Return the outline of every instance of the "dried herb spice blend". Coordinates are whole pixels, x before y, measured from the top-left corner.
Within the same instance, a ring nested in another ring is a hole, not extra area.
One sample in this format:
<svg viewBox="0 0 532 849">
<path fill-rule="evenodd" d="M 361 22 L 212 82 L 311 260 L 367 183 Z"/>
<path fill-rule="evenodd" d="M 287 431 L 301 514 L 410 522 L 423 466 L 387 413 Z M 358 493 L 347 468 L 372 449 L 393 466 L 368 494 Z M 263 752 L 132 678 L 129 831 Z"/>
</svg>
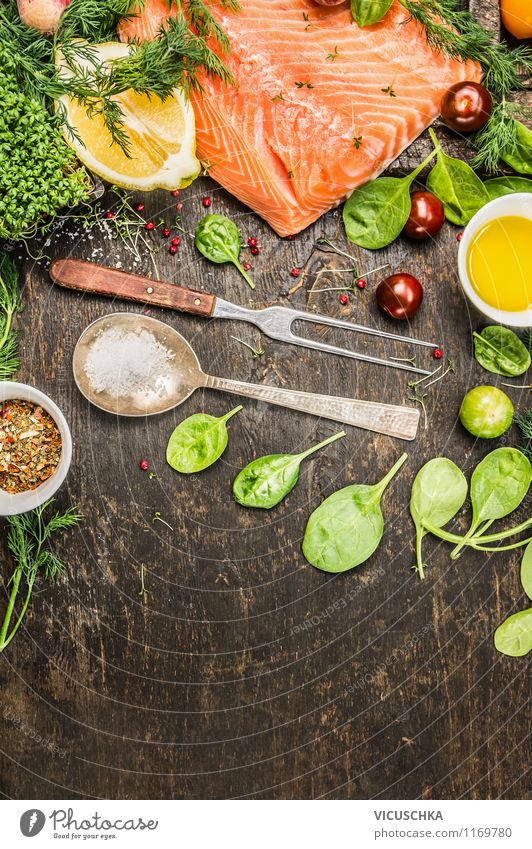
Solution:
<svg viewBox="0 0 532 849">
<path fill-rule="evenodd" d="M 61 437 L 54 419 L 41 407 L 23 400 L 9 400 L 0 404 L 0 489 L 13 494 L 35 489 L 55 472 L 61 456 Z"/>
</svg>

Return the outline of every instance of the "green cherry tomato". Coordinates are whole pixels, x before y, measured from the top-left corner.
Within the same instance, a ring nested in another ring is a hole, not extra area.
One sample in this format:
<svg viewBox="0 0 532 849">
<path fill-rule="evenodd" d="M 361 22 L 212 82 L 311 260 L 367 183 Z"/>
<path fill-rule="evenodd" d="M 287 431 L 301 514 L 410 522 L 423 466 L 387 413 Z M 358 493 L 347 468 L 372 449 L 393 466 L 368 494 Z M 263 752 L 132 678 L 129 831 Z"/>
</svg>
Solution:
<svg viewBox="0 0 532 849">
<path fill-rule="evenodd" d="M 464 398 L 460 410 L 460 419 L 464 427 L 474 436 L 487 439 L 499 437 L 509 428 L 513 420 L 514 410 L 513 404 L 506 394 L 497 388 L 490 386 L 478 386 L 467 393 Z"/>
</svg>

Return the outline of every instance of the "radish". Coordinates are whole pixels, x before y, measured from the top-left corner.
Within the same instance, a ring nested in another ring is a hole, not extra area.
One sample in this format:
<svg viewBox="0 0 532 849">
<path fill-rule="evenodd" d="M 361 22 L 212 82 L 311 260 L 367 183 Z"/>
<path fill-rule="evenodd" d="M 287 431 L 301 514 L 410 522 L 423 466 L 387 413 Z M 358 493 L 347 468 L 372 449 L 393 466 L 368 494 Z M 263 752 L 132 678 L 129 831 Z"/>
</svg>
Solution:
<svg viewBox="0 0 532 849">
<path fill-rule="evenodd" d="M 61 15 L 63 11 L 69 4 L 71 0 L 17 0 L 18 9 L 21 20 L 27 26 L 35 29 L 43 33 L 51 33 L 55 31 Z"/>
</svg>

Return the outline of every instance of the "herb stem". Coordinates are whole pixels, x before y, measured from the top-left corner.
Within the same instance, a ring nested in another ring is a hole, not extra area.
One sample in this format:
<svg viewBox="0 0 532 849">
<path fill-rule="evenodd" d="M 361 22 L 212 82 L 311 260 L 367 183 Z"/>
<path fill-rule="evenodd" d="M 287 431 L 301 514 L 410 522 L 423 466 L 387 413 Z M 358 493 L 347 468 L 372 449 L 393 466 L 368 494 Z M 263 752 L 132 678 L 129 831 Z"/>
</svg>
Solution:
<svg viewBox="0 0 532 849">
<path fill-rule="evenodd" d="M 379 491 L 382 493 L 386 488 L 393 478 L 404 464 L 408 458 L 408 455 L 405 451 L 399 458 L 386 475 L 377 485 Z"/>
<path fill-rule="evenodd" d="M 297 456 L 299 461 L 301 461 L 307 457 L 318 451 L 324 447 L 347 435 L 345 431 L 340 432 L 335 434 L 324 440 L 318 444 L 311 447 Z"/>
<path fill-rule="evenodd" d="M 21 565 L 17 567 L 13 576 L 11 590 L 9 597 L 8 603 L 0 633 L 0 652 L 7 646 L 11 638 L 12 637 L 6 638 L 15 603 L 24 569 L 25 568 Z"/>
</svg>

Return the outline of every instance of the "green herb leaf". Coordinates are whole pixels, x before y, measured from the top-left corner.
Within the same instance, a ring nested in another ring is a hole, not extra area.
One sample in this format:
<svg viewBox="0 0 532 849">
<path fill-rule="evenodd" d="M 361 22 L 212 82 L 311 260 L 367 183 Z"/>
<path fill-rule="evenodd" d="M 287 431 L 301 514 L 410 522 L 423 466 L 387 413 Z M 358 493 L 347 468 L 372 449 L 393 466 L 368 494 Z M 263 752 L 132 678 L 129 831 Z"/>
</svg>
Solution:
<svg viewBox="0 0 532 849">
<path fill-rule="evenodd" d="M 241 236 L 237 227 L 228 217 L 218 214 L 211 214 L 205 216 L 198 224 L 195 233 L 195 244 L 197 248 L 207 259 L 218 264 L 232 262 L 240 272 L 250 287 L 254 289 L 254 284 L 240 263 L 239 258 L 241 246 Z"/>
<path fill-rule="evenodd" d="M 497 629 L 494 636 L 494 640 L 495 648 L 503 654 L 513 657 L 520 657 L 525 655 L 532 650 L 532 607 L 514 614 L 504 621 Z"/>
<path fill-rule="evenodd" d="M 241 405 L 220 417 L 216 417 L 206 414 L 194 414 L 177 425 L 170 438 L 167 447 L 166 458 L 169 465 L 177 471 L 186 474 L 190 474 L 202 471 L 216 462 L 224 452 L 228 441 L 227 421 L 242 409 Z"/>
<path fill-rule="evenodd" d="M 525 550 L 521 564 L 520 577 L 523 588 L 527 596 L 532 600 L 532 543 L 530 543 Z"/>
<path fill-rule="evenodd" d="M 392 5 L 393 0 L 351 0 L 351 9 L 353 17 L 357 24 L 361 27 L 369 26 L 381 20 Z"/>
<path fill-rule="evenodd" d="M 527 494 L 532 478 L 532 465 L 525 455 L 516 448 L 503 447 L 496 449 L 486 456 L 476 467 L 471 478 L 471 499 L 473 514 L 471 526 L 461 543 L 453 551 L 451 555 L 453 559 L 457 557 L 465 542 L 474 536 L 480 525 L 484 525 L 482 532 L 494 521 L 510 514 L 519 506 Z"/>
<path fill-rule="evenodd" d="M 516 133 L 515 144 L 503 151 L 501 157 L 513 170 L 520 174 L 532 174 L 532 131 L 519 121 L 515 121 L 516 127 Z"/>
<path fill-rule="evenodd" d="M 488 192 L 481 180 L 467 163 L 445 154 L 433 130 L 429 127 L 429 131 L 437 152 L 437 160 L 436 164 L 429 174 L 426 183 L 428 190 L 437 196 L 444 205 L 446 219 L 459 226 L 465 226 L 477 211 L 485 205 L 490 199 Z"/>
<path fill-rule="evenodd" d="M 55 499 L 50 499 L 38 508 L 23 514 L 7 517 L 6 521 L 8 526 L 7 545 L 15 561 L 15 568 L 9 581 L 6 580 L 6 587 L 9 587 L 9 599 L 0 631 L 0 652 L 4 650 L 14 637 L 23 621 L 30 602 L 34 586 L 39 574 L 51 582 L 66 571 L 66 566 L 56 554 L 49 550 L 50 538 L 54 533 L 77 525 L 82 517 L 71 507 L 63 513 L 56 513 L 47 520 L 44 515 Z M 23 588 L 24 594 L 18 617 L 12 626 L 11 623 L 19 593 Z"/>
<path fill-rule="evenodd" d="M 532 192 L 532 180 L 525 177 L 517 176 L 508 176 L 506 177 L 492 178 L 483 183 L 491 199 L 514 193 L 528 193 Z"/>
<path fill-rule="evenodd" d="M 424 578 L 424 566 L 422 558 L 422 539 L 428 532 L 424 526 L 424 521 L 428 521 L 433 526 L 441 528 L 453 518 L 463 505 L 467 497 L 468 485 L 465 476 L 455 463 L 444 457 L 437 457 L 426 463 L 419 471 L 413 483 L 410 504 L 410 510 L 416 529 L 416 569 L 420 578 Z"/>
<path fill-rule="evenodd" d="M 270 509 L 280 503 L 294 487 L 298 481 L 301 462 L 307 457 L 347 434 L 342 431 L 298 454 L 274 454 L 257 458 L 250 463 L 238 474 L 233 483 L 233 493 L 235 500 L 243 506 Z"/>
<path fill-rule="evenodd" d="M 369 558 L 377 548 L 381 540 L 384 526 L 380 503 L 385 489 L 407 459 L 407 454 L 403 454 L 384 478 L 377 485 L 352 485 L 339 490 L 330 496 L 311 514 L 306 527 L 302 548 L 305 557 L 310 564 L 323 571 L 333 573 L 343 572 L 357 566 Z"/>
<path fill-rule="evenodd" d="M 525 373 L 531 364 L 531 355 L 523 343 L 515 333 L 509 329 L 501 326 L 495 325 L 484 328 L 480 334 L 473 332 L 475 358 L 484 369 L 490 372 L 510 377 L 516 377 Z"/>
<path fill-rule="evenodd" d="M 410 214 L 411 205 L 409 189 L 412 183 L 430 160 L 437 154 L 434 150 L 411 174 L 403 178 L 381 177 L 366 183 L 354 191 L 344 206 L 343 219 L 347 237 L 352 242 L 366 249 L 379 249 L 393 242 L 400 234 Z"/>
</svg>

